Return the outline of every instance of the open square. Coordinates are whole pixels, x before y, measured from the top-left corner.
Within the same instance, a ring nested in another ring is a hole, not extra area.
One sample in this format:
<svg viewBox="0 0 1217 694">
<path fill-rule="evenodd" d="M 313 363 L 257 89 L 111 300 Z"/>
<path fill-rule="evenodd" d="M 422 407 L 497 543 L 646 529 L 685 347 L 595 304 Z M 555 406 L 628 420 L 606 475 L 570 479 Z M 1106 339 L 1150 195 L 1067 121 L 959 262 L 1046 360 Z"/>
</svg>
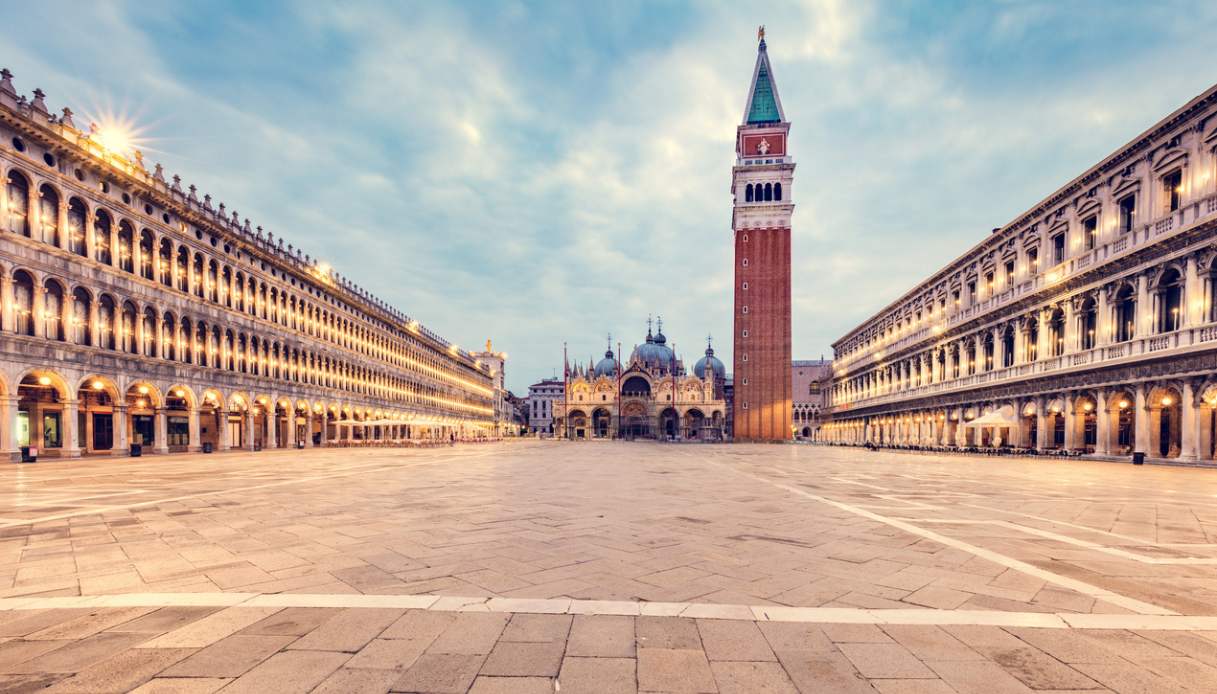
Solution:
<svg viewBox="0 0 1217 694">
<path fill-rule="evenodd" d="M 276 691 L 525 692 L 561 691 L 825 691 L 976 691 L 980 688 L 1205 691 L 1217 680 L 1217 482 L 1204 470 L 1071 461 L 899 454 L 830 447 L 517 442 L 425 450 L 314 450 L 174 457 L 172 466 L 155 459 L 65 461 L 7 468 L 0 500 L 4 590 L 0 603 L 0 680 L 9 690 L 94 691 L 257 691 L 273 681 Z"/>
</svg>

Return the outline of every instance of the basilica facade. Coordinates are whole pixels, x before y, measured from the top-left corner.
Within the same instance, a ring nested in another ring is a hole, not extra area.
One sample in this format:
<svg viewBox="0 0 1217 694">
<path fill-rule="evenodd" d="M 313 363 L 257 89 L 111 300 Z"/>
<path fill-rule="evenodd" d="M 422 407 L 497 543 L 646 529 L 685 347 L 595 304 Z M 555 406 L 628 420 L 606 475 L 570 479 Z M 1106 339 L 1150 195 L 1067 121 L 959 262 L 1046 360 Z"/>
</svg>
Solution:
<svg viewBox="0 0 1217 694">
<path fill-rule="evenodd" d="M 819 436 L 830 442 L 923 447 L 1013 448 L 1115 458 L 1142 457 L 1177 462 L 1214 464 L 1217 454 L 1217 88 L 1213 86 L 984 239 L 835 342 L 830 421 Z"/>
<path fill-rule="evenodd" d="M 552 403 L 555 436 L 572 440 L 609 439 L 653 439 L 675 441 L 720 441 L 727 438 L 726 418 L 728 405 L 725 397 L 726 369 L 709 344 L 690 372 L 667 341 L 661 322 L 658 332 L 653 334 L 649 325 L 645 341 L 635 347 L 624 364 L 609 346 L 600 360 L 583 365 L 566 364 L 562 398 Z"/>
<path fill-rule="evenodd" d="M 119 149 L 91 127 L 78 127 L 69 108 L 52 115 L 41 91 L 19 96 L 6 69 L 0 72 L 0 373 L 0 455 L 58 457 L 353 444 L 494 436 L 496 429 L 496 387 L 492 367 L 273 235 L 164 173 L 159 164 L 149 171 L 138 150 Z"/>
</svg>

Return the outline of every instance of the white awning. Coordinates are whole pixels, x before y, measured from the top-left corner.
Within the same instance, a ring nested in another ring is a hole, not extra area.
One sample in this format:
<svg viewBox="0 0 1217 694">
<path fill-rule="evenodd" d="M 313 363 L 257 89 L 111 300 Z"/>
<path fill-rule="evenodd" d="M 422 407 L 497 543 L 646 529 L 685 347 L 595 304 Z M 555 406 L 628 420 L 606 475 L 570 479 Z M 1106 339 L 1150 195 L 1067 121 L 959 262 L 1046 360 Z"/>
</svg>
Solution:
<svg viewBox="0 0 1217 694">
<path fill-rule="evenodd" d="M 1002 408 L 985 414 L 980 417 L 969 422 L 964 422 L 964 427 L 1014 427 L 1019 424 L 1018 419 L 1011 414 L 1005 411 L 1008 408 Z"/>
</svg>

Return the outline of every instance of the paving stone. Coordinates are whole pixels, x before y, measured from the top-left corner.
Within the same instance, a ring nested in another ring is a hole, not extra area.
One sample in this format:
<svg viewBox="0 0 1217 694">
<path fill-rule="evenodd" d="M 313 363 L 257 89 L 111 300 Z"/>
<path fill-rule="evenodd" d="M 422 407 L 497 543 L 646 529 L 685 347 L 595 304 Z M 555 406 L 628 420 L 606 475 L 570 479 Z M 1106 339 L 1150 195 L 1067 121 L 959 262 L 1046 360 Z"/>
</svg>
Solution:
<svg viewBox="0 0 1217 694">
<path fill-rule="evenodd" d="M 1034 691 L 1005 671 L 999 665 L 990 662 L 962 661 L 927 662 L 927 664 L 941 679 L 961 694 L 1029 694 Z"/>
<path fill-rule="evenodd" d="M 456 619 L 457 615 L 445 612 L 434 612 L 418 610 L 409 610 L 380 634 L 380 638 L 391 639 L 403 639 L 432 641 L 447 629 Z"/>
<path fill-rule="evenodd" d="M 635 619 L 637 644 L 640 649 L 651 648 L 686 650 L 701 650 L 701 641 L 697 626 L 693 620 L 643 616 Z"/>
<path fill-rule="evenodd" d="M 294 650 L 333 651 L 355 652 L 361 649 L 403 614 L 405 610 L 370 608 L 351 608 L 333 616 L 326 620 L 319 626 L 291 644 L 288 648 Z"/>
<path fill-rule="evenodd" d="M 266 660 L 224 688 L 225 694 L 264 694 L 271 691 L 284 694 L 292 692 L 309 692 L 350 659 L 348 654 L 339 652 L 294 650 L 281 652 Z"/>
<path fill-rule="evenodd" d="M 399 678 L 401 673 L 393 670 L 367 669 L 354 669 L 347 667 L 343 667 L 334 672 L 312 691 L 311 694 L 350 694 L 355 692 L 364 693 L 383 693 L 388 692 L 395 681 Z"/>
<path fill-rule="evenodd" d="M 9 673 L 75 673 L 132 647 L 145 639 L 144 635 L 136 634 L 114 633 L 105 632 L 87 638 L 69 643 L 46 653 L 12 666 L 2 668 Z"/>
<path fill-rule="evenodd" d="M 234 678 L 238 677 L 282 649 L 295 639 L 290 636 L 264 636 L 235 634 L 202 649 L 166 670 L 163 675 L 167 677 L 211 677 Z"/>
<path fill-rule="evenodd" d="M 888 679 L 874 681 L 873 686 L 882 694 L 956 694 L 956 690 L 940 680 L 934 679 Z"/>
<path fill-rule="evenodd" d="M 921 660 L 983 660 L 984 657 L 937 626 L 893 625 L 883 625 L 882 630 Z"/>
<path fill-rule="evenodd" d="M 158 678 L 149 681 L 131 691 L 131 694 L 210 694 L 219 690 L 232 680 L 220 678 Z"/>
<path fill-rule="evenodd" d="M 153 639 L 140 644 L 140 648 L 202 648 L 231 635 L 279 611 L 278 608 L 231 607 L 214 613 Z"/>
<path fill-rule="evenodd" d="M 283 609 L 242 629 L 239 633 L 253 635 L 280 635 L 303 636 L 311 632 L 343 611 L 337 608 L 292 607 Z"/>
<path fill-rule="evenodd" d="M 841 643 L 836 645 L 863 676 L 872 679 L 880 678 L 903 679 L 924 677 L 933 678 L 934 674 L 911 653 L 901 645 L 894 643 Z"/>
<path fill-rule="evenodd" d="M 480 671 L 480 675 L 511 677 L 557 677 L 565 649 L 565 642 L 547 642 L 535 643 L 499 641 L 494 647 Z"/>
<path fill-rule="evenodd" d="M 220 608 L 202 607 L 162 607 L 135 619 L 116 625 L 108 627 L 107 631 L 144 633 L 153 634 L 163 634 L 196 621 L 216 612 Z"/>
<path fill-rule="evenodd" d="M 572 620 L 572 615 L 528 614 L 513 614 L 500 637 L 500 641 L 519 642 L 545 642 L 560 641 L 565 642 L 570 631 Z"/>
<path fill-rule="evenodd" d="M 432 643 L 428 650 L 429 653 L 448 654 L 485 655 L 491 651 L 504 629 L 508 620 L 508 615 L 493 613 L 460 613 Z"/>
<path fill-rule="evenodd" d="M 412 692 L 424 692 L 438 694 L 464 694 L 472 684 L 485 658 L 483 655 L 432 653 L 425 653 L 417 659 L 413 665 L 402 674 L 393 687 L 393 691 Z"/>
<path fill-rule="evenodd" d="M 568 657 L 563 660 L 558 680 L 563 694 L 633 694 L 637 693 L 636 668 L 636 661 L 632 658 L 592 657 Z"/>
<path fill-rule="evenodd" d="M 774 652 L 789 651 L 829 653 L 837 653 L 836 649 L 819 625 L 789 622 L 762 622 L 757 625 Z"/>
<path fill-rule="evenodd" d="M 720 694 L 787 694 L 798 694 L 798 691 L 781 666 L 775 662 L 711 662 L 711 666 Z"/>
<path fill-rule="evenodd" d="M 98 694 L 104 692 L 113 692 L 117 694 L 130 691 L 142 685 L 167 667 L 190 655 L 194 649 L 130 649 L 95 664 L 78 672 L 72 677 L 60 681 L 44 691 L 48 694 Z"/>
<path fill-rule="evenodd" d="M 862 676 L 847 658 L 839 652 L 779 651 L 778 655 L 780 663 L 788 675 L 802 693 L 829 692 L 844 694 L 874 694 L 875 690 Z"/>
<path fill-rule="evenodd" d="M 346 662 L 346 668 L 363 669 L 403 670 L 411 666 L 426 650 L 430 642 L 423 639 L 375 639 Z"/>
<path fill-rule="evenodd" d="M 776 657 L 761 632 L 754 623 L 745 621 L 707 620 L 696 620 L 701 639 L 703 650 L 710 661 L 777 661 Z"/>
<path fill-rule="evenodd" d="M 639 691 L 686 693 L 717 692 L 717 686 L 705 655 L 701 650 L 657 648 L 641 648 L 636 662 Z"/>
<path fill-rule="evenodd" d="M 579 615 L 574 617 L 566 647 L 566 656 L 587 656 L 605 658 L 634 658 L 636 650 L 634 617 L 609 615 Z"/>
<path fill-rule="evenodd" d="M 474 682 L 468 694 L 554 694 L 553 680 L 543 677 L 495 677 L 479 676 Z"/>
</svg>

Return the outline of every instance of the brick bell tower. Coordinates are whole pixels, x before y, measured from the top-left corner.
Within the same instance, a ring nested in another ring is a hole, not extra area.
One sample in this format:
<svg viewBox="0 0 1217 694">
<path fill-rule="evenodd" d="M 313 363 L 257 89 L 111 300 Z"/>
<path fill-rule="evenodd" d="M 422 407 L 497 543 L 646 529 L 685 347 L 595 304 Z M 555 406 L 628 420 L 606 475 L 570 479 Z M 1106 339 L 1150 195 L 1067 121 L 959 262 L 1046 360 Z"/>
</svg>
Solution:
<svg viewBox="0 0 1217 694">
<path fill-rule="evenodd" d="M 758 53 L 741 124 L 737 129 L 736 162 L 733 168 L 734 298 L 734 438 L 738 441 L 790 441 L 792 434 L 791 329 L 791 250 L 792 182 L 795 165 L 788 152 L 789 125 L 783 112 L 761 27 L 758 31 Z"/>
</svg>

